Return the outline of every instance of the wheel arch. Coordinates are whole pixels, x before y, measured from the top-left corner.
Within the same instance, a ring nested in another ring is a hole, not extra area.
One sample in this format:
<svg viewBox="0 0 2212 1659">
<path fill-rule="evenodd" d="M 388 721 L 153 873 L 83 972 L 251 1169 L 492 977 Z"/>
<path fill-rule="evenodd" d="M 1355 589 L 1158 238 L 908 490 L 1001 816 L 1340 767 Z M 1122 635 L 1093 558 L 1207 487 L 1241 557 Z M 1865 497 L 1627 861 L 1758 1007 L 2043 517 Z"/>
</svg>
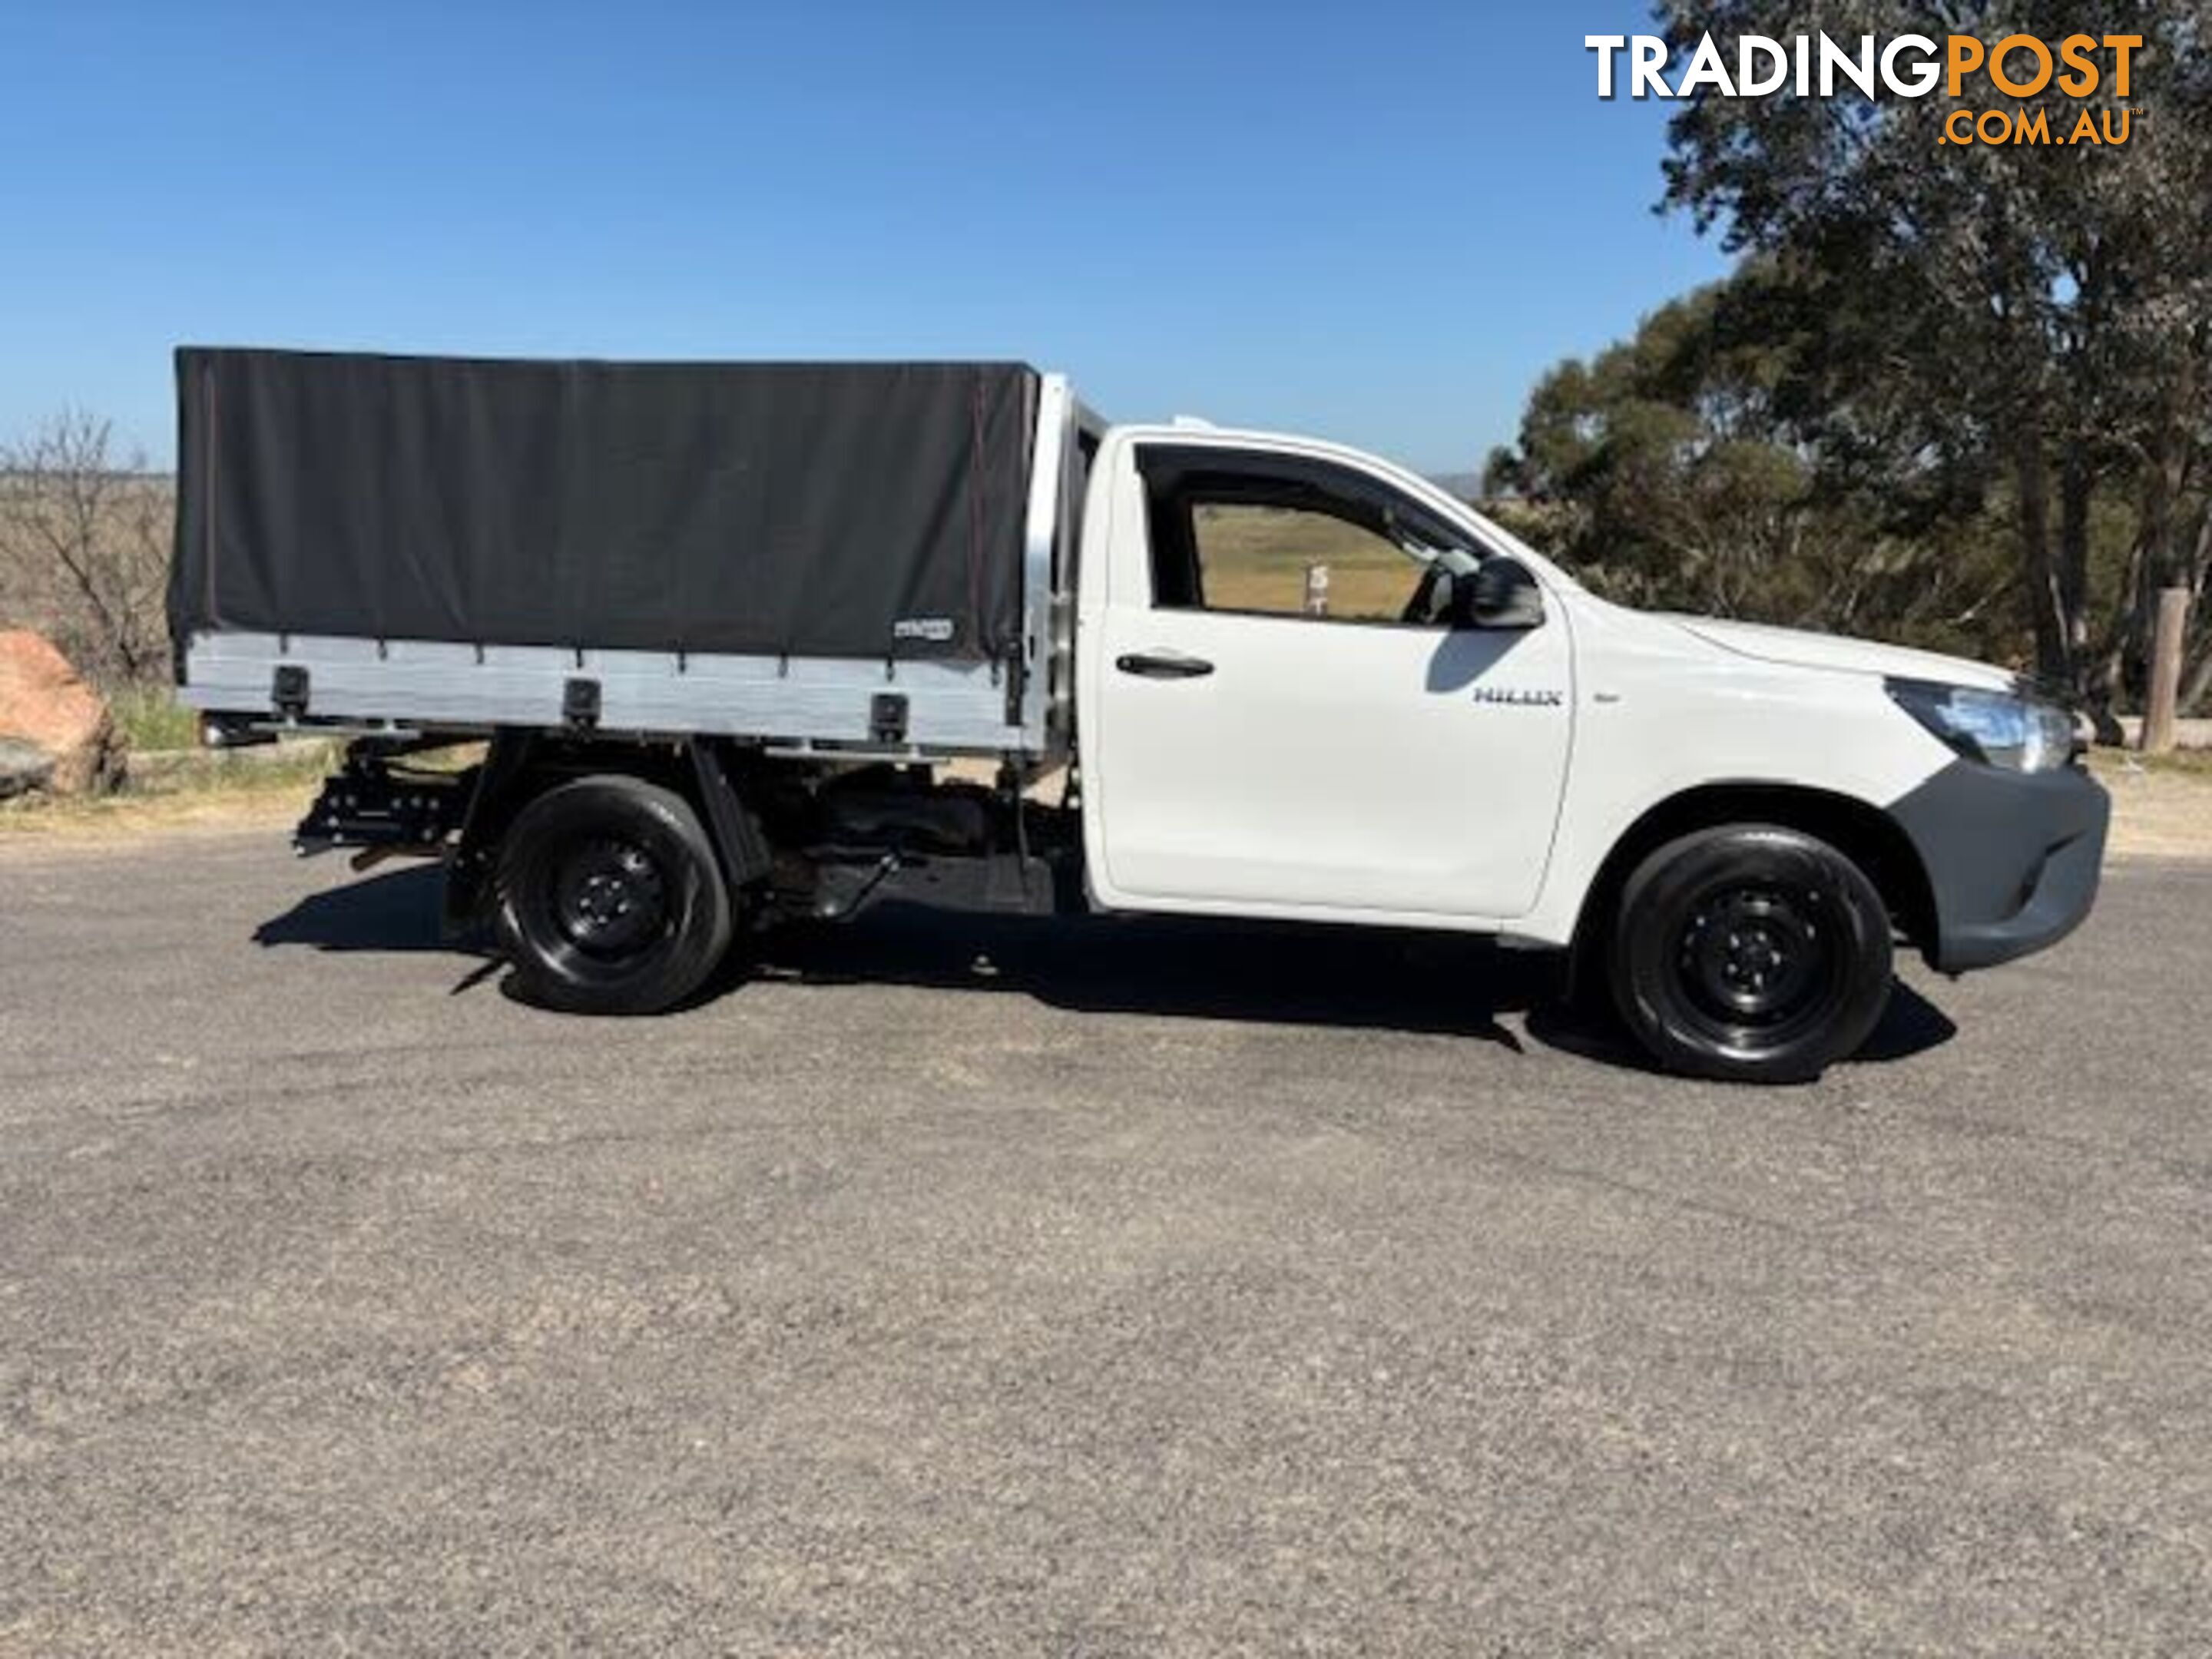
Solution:
<svg viewBox="0 0 2212 1659">
<path fill-rule="evenodd" d="M 1579 907 L 1571 949 L 1577 978 L 1617 903 L 1628 876 L 1650 851 L 1678 836 L 1727 824 L 1751 823 L 1771 824 L 1810 835 L 1834 847 L 1864 872 L 1880 894 L 1896 928 L 1907 942 L 1925 951 L 1936 938 L 1938 922 L 1932 887 L 1922 859 L 1901 826 L 1881 808 L 1856 797 L 1802 785 L 1744 781 L 1706 784 L 1687 788 L 1652 805 L 1628 826 L 1605 856 Z"/>
<path fill-rule="evenodd" d="M 733 775 L 738 769 L 725 744 L 707 739 L 651 740 L 600 738 L 579 741 L 529 730 L 501 728 L 492 738 L 447 869 L 444 921 L 448 935 L 465 935 L 483 919 L 489 899 L 489 877 L 507 830 L 530 802 L 562 784 L 595 775 L 626 776 L 665 787 L 684 799 L 699 816 L 732 895 L 766 877 L 771 855 L 757 820 L 739 797 Z"/>
</svg>

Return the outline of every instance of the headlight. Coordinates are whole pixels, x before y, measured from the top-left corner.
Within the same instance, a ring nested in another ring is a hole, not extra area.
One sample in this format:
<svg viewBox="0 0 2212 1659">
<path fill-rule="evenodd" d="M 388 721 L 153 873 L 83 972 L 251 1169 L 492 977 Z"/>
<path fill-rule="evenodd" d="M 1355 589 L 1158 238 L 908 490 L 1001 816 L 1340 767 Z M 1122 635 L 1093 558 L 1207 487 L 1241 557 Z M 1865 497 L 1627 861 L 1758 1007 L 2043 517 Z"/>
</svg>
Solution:
<svg viewBox="0 0 2212 1659">
<path fill-rule="evenodd" d="M 2027 774 L 2056 769 L 2068 763 L 2074 747 L 2074 717 L 2061 706 L 2028 696 L 1910 679 L 1887 680 L 1888 694 L 1929 731 L 1965 757 Z"/>
</svg>

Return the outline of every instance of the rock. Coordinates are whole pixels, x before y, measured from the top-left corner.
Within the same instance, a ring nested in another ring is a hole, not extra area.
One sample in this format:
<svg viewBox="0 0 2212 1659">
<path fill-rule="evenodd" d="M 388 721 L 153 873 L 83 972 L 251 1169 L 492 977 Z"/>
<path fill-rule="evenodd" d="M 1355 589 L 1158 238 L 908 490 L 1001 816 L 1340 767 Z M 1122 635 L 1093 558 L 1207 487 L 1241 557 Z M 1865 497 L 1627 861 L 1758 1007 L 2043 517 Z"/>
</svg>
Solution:
<svg viewBox="0 0 2212 1659">
<path fill-rule="evenodd" d="M 0 631 L 0 738 L 15 738 L 42 752 L 51 764 L 42 787 L 58 795 L 76 794 L 115 787 L 124 775 L 124 748 L 104 700 L 50 641 L 33 631 Z"/>
<path fill-rule="evenodd" d="M 0 737 L 0 800 L 48 787 L 54 768 L 53 759 L 41 749 L 21 738 Z"/>
</svg>

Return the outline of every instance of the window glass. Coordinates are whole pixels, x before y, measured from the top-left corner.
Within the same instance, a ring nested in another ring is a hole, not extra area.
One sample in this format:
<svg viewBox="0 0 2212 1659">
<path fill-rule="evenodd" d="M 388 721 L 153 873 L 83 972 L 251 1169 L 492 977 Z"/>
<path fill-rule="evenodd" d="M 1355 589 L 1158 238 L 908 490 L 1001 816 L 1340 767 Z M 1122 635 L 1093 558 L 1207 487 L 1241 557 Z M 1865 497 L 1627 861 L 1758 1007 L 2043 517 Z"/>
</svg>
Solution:
<svg viewBox="0 0 2212 1659">
<path fill-rule="evenodd" d="M 1161 443 L 1140 447 L 1137 464 L 1145 483 L 1154 606 L 1370 623 L 1443 624 L 1452 588 L 1443 574 L 1471 571 L 1480 555 L 1464 534 L 1382 480 L 1328 459 L 1284 453 Z"/>
<path fill-rule="evenodd" d="M 1423 574 L 1424 565 L 1380 533 L 1329 514 L 1302 507 L 1200 501 L 1192 503 L 1192 526 L 1206 608 L 1283 615 L 1319 615 L 1339 620 L 1396 622 L 1404 617 Z"/>
</svg>

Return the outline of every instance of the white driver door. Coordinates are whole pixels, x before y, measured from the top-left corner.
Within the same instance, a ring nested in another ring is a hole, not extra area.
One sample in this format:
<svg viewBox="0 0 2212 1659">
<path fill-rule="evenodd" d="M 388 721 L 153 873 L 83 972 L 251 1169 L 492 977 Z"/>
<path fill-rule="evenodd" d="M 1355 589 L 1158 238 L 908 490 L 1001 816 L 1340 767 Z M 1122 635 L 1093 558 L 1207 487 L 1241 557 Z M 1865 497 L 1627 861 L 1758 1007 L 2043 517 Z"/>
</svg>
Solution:
<svg viewBox="0 0 2212 1659">
<path fill-rule="evenodd" d="M 1543 876 L 1564 781 L 1572 705 L 1571 643 L 1557 606 L 1538 627 L 1510 630 L 1454 629 L 1419 614 L 1424 564 L 1456 542 L 1462 568 L 1481 550 L 1384 480 L 1331 459 L 1211 445 L 1158 443 L 1135 446 L 1136 476 L 1115 491 L 1109 587 L 1085 657 L 1097 678 L 1083 734 L 1093 885 L 1102 902 L 1121 908 L 1310 915 L 1513 918 L 1531 908 Z M 1313 614 L 1316 566 L 1326 569 L 1326 614 Z"/>
</svg>

